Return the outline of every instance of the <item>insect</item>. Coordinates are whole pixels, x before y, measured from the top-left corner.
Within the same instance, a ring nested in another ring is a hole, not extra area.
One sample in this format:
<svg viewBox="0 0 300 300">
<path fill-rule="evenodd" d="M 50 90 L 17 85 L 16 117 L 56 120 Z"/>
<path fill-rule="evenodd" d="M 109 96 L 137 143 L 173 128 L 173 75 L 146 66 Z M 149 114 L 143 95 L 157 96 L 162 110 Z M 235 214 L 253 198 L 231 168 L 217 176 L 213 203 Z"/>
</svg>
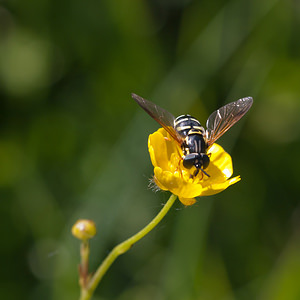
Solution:
<svg viewBox="0 0 300 300">
<path fill-rule="evenodd" d="M 190 115 L 181 115 L 176 118 L 169 112 L 155 104 L 133 93 L 132 98 L 156 121 L 162 126 L 181 147 L 183 154 L 183 166 L 189 169 L 195 166 L 196 169 L 193 176 L 197 176 L 199 171 L 203 172 L 206 176 L 211 177 L 203 170 L 208 167 L 210 160 L 206 150 L 230 128 L 245 115 L 250 108 L 253 102 L 252 97 L 246 97 L 225 105 L 212 113 L 207 120 L 206 125 L 206 131 L 199 121 Z"/>
</svg>

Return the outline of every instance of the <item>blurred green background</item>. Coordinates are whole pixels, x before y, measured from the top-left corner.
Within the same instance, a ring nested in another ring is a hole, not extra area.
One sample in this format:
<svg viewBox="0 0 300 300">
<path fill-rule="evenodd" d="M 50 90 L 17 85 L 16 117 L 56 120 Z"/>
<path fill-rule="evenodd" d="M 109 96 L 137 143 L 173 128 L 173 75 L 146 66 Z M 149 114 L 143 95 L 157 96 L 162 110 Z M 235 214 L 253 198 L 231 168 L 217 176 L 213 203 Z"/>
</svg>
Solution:
<svg viewBox="0 0 300 300">
<path fill-rule="evenodd" d="M 97 290 L 94 299 L 108 300 L 113 299 L 166 300 L 300 299 L 300 211 L 299 207 L 300 161 L 300 2 L 281 0 L 215 0 L 110 1 L 85 0 L 40 0 L 22 1 L 0 1 L 0 157 L 1 265 L 0 294 L 2 299 L 77 299 L 79 294 L 77 271 L 79 256 L 79 243 L 70 233 L 71 226 L 78 218 L 91 218 L 97 223 L 98 233 L 91 243 L 91 270 L 95 269 L 112 247 L 138 231 L 159 211 L 170 194 L 161 192 L 155 193 L 148 189 L 148 181 L 153 172 L 147 149 L 147 136 L 159 127 L 129 96 L 134 92 L 164 107 L 175 115 L 190 113 L 204 123 L 210 113 L 226 103 L 247 96 L 254 97 L 254 105 L 246 117 L 218 142 L 232 155 L 235 175 L 241 175 L 242 181 L 218 195 L 202 198 L 193 206 L 186 208 L 178 203 L 155 230 L 114 263 Z"/>
</svg>

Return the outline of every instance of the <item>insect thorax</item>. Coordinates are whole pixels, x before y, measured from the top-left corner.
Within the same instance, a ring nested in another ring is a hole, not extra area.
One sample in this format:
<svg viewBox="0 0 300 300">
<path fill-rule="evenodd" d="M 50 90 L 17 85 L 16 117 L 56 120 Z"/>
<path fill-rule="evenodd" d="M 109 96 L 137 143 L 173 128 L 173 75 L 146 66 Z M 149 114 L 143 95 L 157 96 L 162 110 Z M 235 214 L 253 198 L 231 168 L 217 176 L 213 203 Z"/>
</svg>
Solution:
<svg viewBox="0 0 300 300">
<path fill-rule="evenodd" d="M 189 115 L 183 115 L 176 118 L 174 122 L 174 126 L 176 131 L 184 138 L 184 143 L 182 144 L 182 148 L 185 155 L 192 153 L 205 153 L 207 147 L 204 138 L 205 131 L 203 127 L 200 122 L 196 119 Z"/>
</svg>

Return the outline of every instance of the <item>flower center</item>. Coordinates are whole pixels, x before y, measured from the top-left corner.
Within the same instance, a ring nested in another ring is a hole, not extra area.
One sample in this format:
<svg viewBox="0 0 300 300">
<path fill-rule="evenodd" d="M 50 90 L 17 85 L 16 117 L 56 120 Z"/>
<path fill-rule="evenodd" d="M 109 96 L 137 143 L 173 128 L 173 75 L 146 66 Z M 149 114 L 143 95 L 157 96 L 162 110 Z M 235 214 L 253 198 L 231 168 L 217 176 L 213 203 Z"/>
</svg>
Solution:
<svg viewBox="0 0 300 300">
<path fill-rule="evenodd" d="M 182 157 L 179 156 L 179 153 L 172 153 L 169 160 L 168 165 L 169 169 L 172 174 L 177 177 L 181 177 L 185 182 L 193 183 L 196 184 L 203 180 L 204 176 L 202 175 L 204 175 L 201 171 L 196 175 L 198 176 L 194 176 L 196 169 L 195 165 L 192 168 L 188 169 L 183 166 L 183 161 Z"/>
</svg>

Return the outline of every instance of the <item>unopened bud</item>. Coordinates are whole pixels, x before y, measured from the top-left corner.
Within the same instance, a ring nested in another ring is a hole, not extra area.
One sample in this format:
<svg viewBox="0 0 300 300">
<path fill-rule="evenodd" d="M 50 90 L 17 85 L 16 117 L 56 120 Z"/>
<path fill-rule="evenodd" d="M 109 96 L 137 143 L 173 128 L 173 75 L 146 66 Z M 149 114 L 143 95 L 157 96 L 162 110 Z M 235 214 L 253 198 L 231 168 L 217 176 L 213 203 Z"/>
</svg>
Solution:
<svg viewBox="0 0 300 300">
<path fill-rule="evenodd" d="M 96 233 L 96 226 L 94 222 L 90 220 L 80 219 L 72 226 L 72 232 L 73 236 L 81 240 L 86 240 L 90 239 L 94 237 Z"/>
</svg>

